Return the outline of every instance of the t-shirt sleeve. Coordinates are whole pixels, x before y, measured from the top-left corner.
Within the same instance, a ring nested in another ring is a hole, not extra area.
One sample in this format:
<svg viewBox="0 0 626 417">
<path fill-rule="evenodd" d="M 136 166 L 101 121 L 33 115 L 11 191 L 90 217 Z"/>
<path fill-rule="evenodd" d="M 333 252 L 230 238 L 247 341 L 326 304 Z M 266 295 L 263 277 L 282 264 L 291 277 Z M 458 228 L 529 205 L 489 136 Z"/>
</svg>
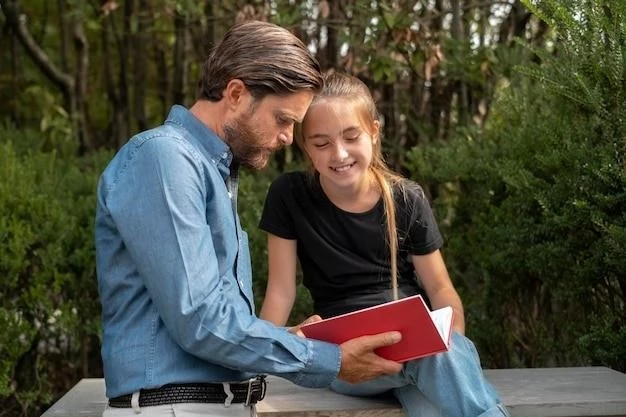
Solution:
<svg viewBox="0 0 626 417">
<path fill-rule="evenodd" d="M 404 199 L 405 207 L 404 207 L 408 222 L 406 238 L 404 244 L 409 253 L 413 255 L 426 255 L 440 249 L 443 245 L 443 238 L 441 234 L 433 212 L 428 200 L 421 187 L 413 183 L 406 185 Z"/>
<path fill-rule="evenodd" d="M 276 179 L 270 186 L 267 193 L 259 226 L 259 228 L 267 232 L 282 238 L 292 240 L 296 239 L 296 233 L 292 213 L 291 207 L 293 200 L 293 184 L 288 174 L 283 174 Z"/>
</svg>

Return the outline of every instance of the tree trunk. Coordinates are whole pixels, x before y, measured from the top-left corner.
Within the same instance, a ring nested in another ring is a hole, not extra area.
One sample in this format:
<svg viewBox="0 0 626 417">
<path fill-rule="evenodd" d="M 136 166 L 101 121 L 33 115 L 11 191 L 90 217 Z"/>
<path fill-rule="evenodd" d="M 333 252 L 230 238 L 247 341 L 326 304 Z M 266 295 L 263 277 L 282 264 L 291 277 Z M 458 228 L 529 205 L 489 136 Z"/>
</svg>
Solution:
<svg viewBox="0 0 626 417">
<path fill-rule="evenodd" d="M 132 124 L 133 116 L 131 113 L 130 98 L 130 86 L 128 82 L 130 75 L 130 58 L 129 58 L 132 45 L 133 32 L 131 23 L 134 18 L 135 6 L 135 0 L 125 0 L 124 5 L 124 10 L 123 31 L 121 37 L 121 41 L 119 44 L 119 54 L 120 56 L 118 77 L 120 106 L 121 106 L 119 117 L 124 119 L 124 124 L 125 130 L 121 136 L 125 137 L 124 142 L 127 140 L 133 128 Z"/>
<path fill-rule="evenodd" d="M 464 39 L 463 21 L 461 0 L 451 0 L 452 12 L 452 19 L 451 36 L 455 43 L 457 48 L 457 53 L 463 54 L 466 49 L 461 46 L 469 40 Z M 466 126 L 469 122 L 468 118 L 469 110 L 468 87 L 464 79 L 456 79 L 457 91 L 457 109 L 459 122 Z M 444 137 L 447 137 L 449 131 L 445 130 Z"/>
<path fill-rule="evenodd" d="M 155 41 L 154 46 L 155 49 L 157 78 L 156 82 L 157 88 L 157 96 L 161 105 L 161 115 L 165 117 L 171 105 L 169 99 L 170 85 L 169 68 L 167 62 L 166 52 L 163 44 Z"/>
<path fill-rule="evenodd" d="M 102 65 L 103 76 L 105 85 L 106 95 L 109 101 L 112 114 L 112 119 L 107 127 L 107 132 L 104 139 L 104 145 L 113 148 L 118 148 L 127 139 L 125 134 L 124 119 L 121 113 L 120 97 L 113 74 L 113 70 L 112 66 L 113 62 L 111 48 L 111 36 L 114 40 L 118 40 L 114 33 L 115 25 L 112 15 L 108 15 L 104 22 L 101 33 L 103 53 Z"/>
<path fill-rule="evenodd" d="M 134 51 L 134 68 L 133 79 L 134 91 L 133 108 L 138 130 L 142 131 L 147 129 L 148 125 L 145 106 L 146 96 L 147 68 L 148 68 L 147 53 L 147 49 L 150 42 L 150 33 L 153 27 L 153 12 L 151 6 L 151 2 L 147 0 L 139 0 L 139 8 L 137 29 L 137 33 L 133 38 L 132 48 Z"/>
<path fill-rule="evenodd" d="M 19 1 L 0 0 L 0 6 L 5 16 L 7 23 L 26 52 L 31 58 L 35 64 L 51 82 L 61 90 L 64 96 L 71 95 L 74 88 L 74 82 L 73 77 L 69 74 L 64 72 L 53 63 L 48 56 L 32 36 L 26 24 L 26 16 L 19 13 Z"/>
<path fill-rule="evenodd" d="M 20 60 L 18 58 L 16 41 L 15 37 L 10 37 L 10 47 L 11 63 L 10 61 L 11 69 L 12 86 L 11 91 L 13 97 L 17 97 L 20 86 L 20 75 L 19 64 Z M 11 120 L 17 124 L 19 122 L 18 117 L 18 113 L 17 109 L 15 105 L 10 106 L 11 110 Z"/>
<path fill-rule="evenodd" d="M 94 149 L 89 129 L 89 123 L 87 103 L 86 99 L 87 93 L 87 77 L 89 65 L 88 47 L 88 43 L 84 33 L 81 20 L 75 19 L 74 26 L 74 43 L 76 54 L 75 87 L 76 85 L 75 103 L 77 111 L 73 122 L 76 126 L 80 141 L 79 152 L 83 153 L 91 151 Z"/>
<path fill-rule="evenodd" d="M 69 42 L 67 30 L 68 23 L 67 22 L 67 16 L 65 4 L 65 0 L 59 0 L 57 1 L 59 17 L 59 22 L 60 40 L 61 38 L 60 46 L 61 66 L 63 71 L 66 72 L 68 71 L 67 63 L 69 62 L 68 53 L 68 48 Z"/>
<path fill-rule="evenodd" d="M 174 20 L 175 34 L 174 56 L 173 60 L 174 64 L 172 102 L 171 103 L 185 105 L 185 95 L 188 76 L 187 54 L 188 36 L 187 28 L 189 17 L 189 13 L 185 11 L 182 12 L 176 11 Z"/>
<path fill-rule="evenodd" d="M 7 23 L 22 46 L 35 64 L 42 72 L 61 92 L 64 98 L 65 108 L 71 119 L 74 128 L 73 132 L 80 149 L 86 149 L 89 135 L 84 121 L 86 117 L 84 104 L 85 96 L 84 83 L 87 59 L 87 41 L 85 37 L 75 33 L 81 40 L 81 44 L 77 46 L 77 59 L 79 64 L 76 69 L 76 73 L 72 74 L 58 67 L 50 58 L 32 36 L 27 24 L 26 16 L 19 12 L 19 1 L 0 0 L 0 7 L 5 16 Z M 77 85 L 77 78 L 82 84 Z"/>
</svg>

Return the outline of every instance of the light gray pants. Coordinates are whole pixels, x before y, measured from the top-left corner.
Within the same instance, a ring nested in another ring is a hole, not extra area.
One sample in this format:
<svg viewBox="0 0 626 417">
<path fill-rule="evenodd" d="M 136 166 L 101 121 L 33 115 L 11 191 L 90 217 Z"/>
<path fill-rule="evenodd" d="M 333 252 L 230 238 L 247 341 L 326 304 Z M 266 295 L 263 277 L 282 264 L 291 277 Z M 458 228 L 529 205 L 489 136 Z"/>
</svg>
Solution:
<svg viewBox="0 0 626 417">
<path fill-rule="evenodd" d="M 256 417 L 256 409 L 255 405 L 247 406 L 240 404 L 231 404 L 228 408 L 223 404 L 180 403 L 182 404 L 173 404 L 145 407 L 123 408 L 115 408 L 107 406 L 103 413 L 103 417 Z"/>
</svg>

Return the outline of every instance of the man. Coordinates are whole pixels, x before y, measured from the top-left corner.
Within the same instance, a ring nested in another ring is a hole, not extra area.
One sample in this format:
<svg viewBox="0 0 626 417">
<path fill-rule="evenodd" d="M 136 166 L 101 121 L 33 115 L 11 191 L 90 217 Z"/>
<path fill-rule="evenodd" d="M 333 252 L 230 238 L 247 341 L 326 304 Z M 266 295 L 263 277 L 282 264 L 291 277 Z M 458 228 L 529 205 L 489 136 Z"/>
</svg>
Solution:
<svg viewBox="0 0 626 417">
<path fill-rule="evenodd" d="M 268 23 L 250 22 L 233 26 L 203 65 L 197 101 L 189 110 L 175 105 L 163 125 L 136 135 L 118 153 L 101 176 L 97 197 L 96 229 L 97 269 L 103 320 L 102 354 L 109 407 L 104 412 L 105 417 L 141 414 L 149 416 L 188 412 L 211 416 L 254 415 L 254 404 L 266 393 L 262 374 L 275 374 L 307 387 L 326 387 L 336 379 L 358 382 L 401 371 L 401 365 L 378 357 L 372 350 L 399 341 L 397 332 L 355 339 L 339 346 L 306 339 L 255 317 L 251 285 L 251 270 L 247 238 L 236 213 L 238 165 L 261 169 L 274 151 L 292 142 L 294 124 L 301 121 L 312 99 L 323 84 L 318 64 L 302 43 L 287 30 Z"/>
</svg>

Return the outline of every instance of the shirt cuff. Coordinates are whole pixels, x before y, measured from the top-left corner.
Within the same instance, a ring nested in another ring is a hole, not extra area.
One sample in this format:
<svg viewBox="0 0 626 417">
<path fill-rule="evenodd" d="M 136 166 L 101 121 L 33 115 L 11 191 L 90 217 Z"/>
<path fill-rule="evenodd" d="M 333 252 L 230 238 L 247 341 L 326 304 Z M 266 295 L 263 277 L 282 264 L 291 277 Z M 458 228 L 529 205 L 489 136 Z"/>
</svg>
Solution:
<svg viewBox="0 0 626 417">
<path fill-rule="evenodd" d="M 341 363 L 341 350 L 338 345 L 315 340 L 307 339 L 307 347 L 310 355 L 305 365 L 304 371 L 299 373 L 297 377 L 294 381 L 297 385 L 313 388 L 321 388 L 328 387 L 336 379 L 340 369 Z"/>
</svg>

